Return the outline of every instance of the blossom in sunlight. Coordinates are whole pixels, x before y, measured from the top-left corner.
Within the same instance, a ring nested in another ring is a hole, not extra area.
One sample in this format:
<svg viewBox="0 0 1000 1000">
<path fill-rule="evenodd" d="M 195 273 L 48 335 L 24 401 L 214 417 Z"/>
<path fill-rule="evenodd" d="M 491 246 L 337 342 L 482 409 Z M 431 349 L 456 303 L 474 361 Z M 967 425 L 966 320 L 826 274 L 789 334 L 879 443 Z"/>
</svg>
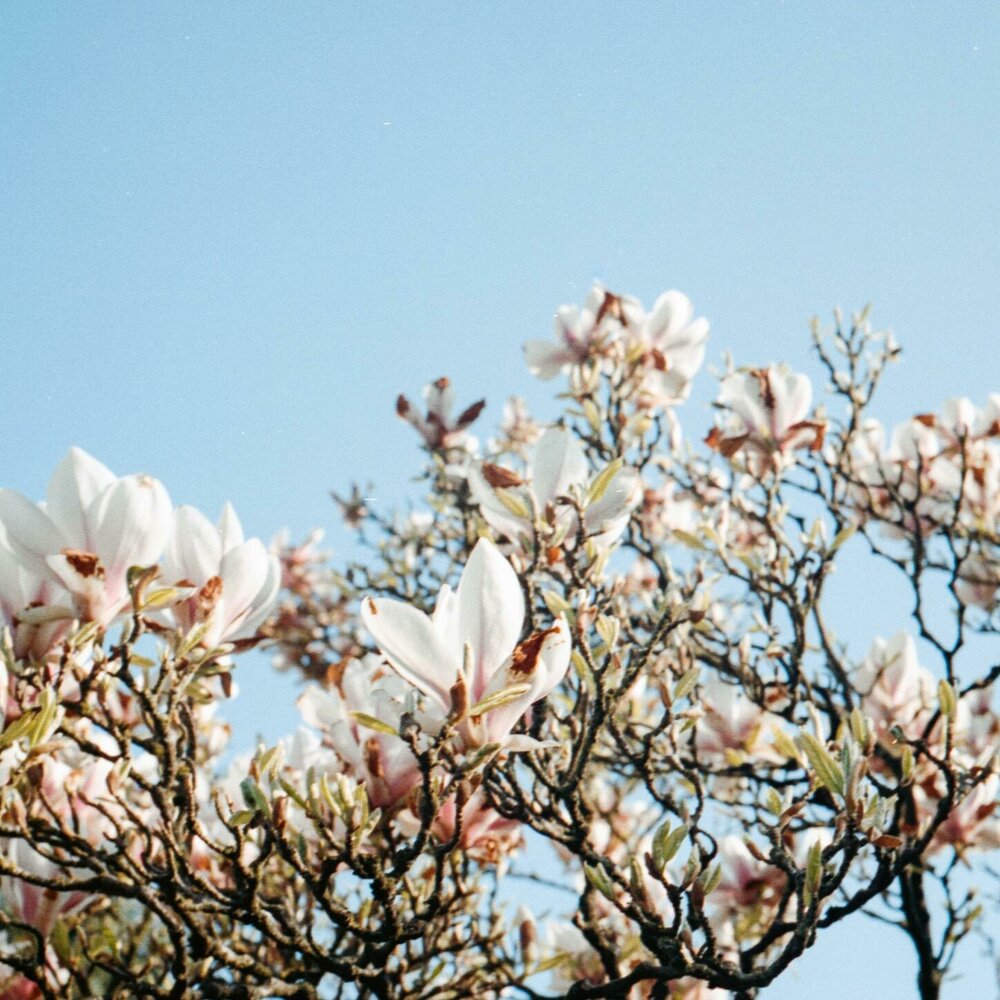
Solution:
<svg viewBox="0 0 1000 1000">
<path fill-rule="evenodd" d="M 11 489 L 0 490 L 0 515 L 7 546 L 27 573 L 68 592 L 73 606 L 65 614 L 106 625 L 129 605 L 127 573 L 131 566 L 153 566 L 162 554 L 171 530 L 172 510 L 167 492 L 157 480 L 143 474 L 117 478 L 105 466 L 79 448 L 72 448 L 58 465 L 49 484 L 46 503 L 39 506 Z"/>
<path fill-rule="evenodd" d="M 641 308 L 635 299 L 610 293 L 600 283 L 595 283 L 582 308 L 575 305 L 564 305 L 557 310 L 554 320 L 554 341 L 530 340 L 524 346 L 526 362 L 530 372 L 537 377 L 547 380 L 582 364 L 607 344 L 616 341 L 625 326 L 640 322 Z"/>
<path fill-rule="evenodd" d="M 389 671 L 378 656 L 371 654 L 360 660 L 349 660 L 339 672 L 335 689 L 325 689 L 315 685 L 308 686 L 297 702 L 307 724 L 322 732 L 326 740 L 357 778 L 365 782 L 370 802 L 381 809 L 403 801 L 420 782 L 418 765 L 409 746 L 398 735 L 402 714 L 413 707 L 407 701 L 412 688 L 399 676 Z"/>
<path fill-rule="evenodd" d="M 31 569 L 18 560 L 6 538 L 6 530 L 0 521 L 0 621 L 11 629 L 15 654 L 19 656 L 42 658 L 58 641 L 68 628 L 69 622 L 58 610 L 53 618 L 35 613 L 22 614 L 29 609 L 64 608 L 69 602 L 69 597 L 64 588 L 53 582 L 48 574 Z"/>
<path fill-rule="evenodd" d="M 406 603 L 392 599 L 365 598 L 361 617 L 385 658 L 398 674 L 426 696 L 429 708 L 443 719 L 450 714 L 462 719 L 459 731 L 468 747 L 497 742 L 509 749 L 523 749 L 535 744 L 529 737 L 510 735 L 514 726 L 532 704 L 549 694 L 568 670 L 571 645 L 567 623 L 561 617 L 550 627 L 518 643 L 525 619 L 524 600 L 517 575 L 492 542 L 481 538 L 472 553 L 454 592 L 446 585 L 441 589 L 432 617 Z"/>
<path fill-rule="evenodd" d="M 420 415 L 405 396 L 401 395 L 397 398 L 396 413 L 418 432 L 430 449 L 445 449 L 457 447 L 468 447 L 472 441 L 465 431 L 478 417 L 485 405 L 484 399 L 473 403 L 453 419 L 451 415 L 455 401 L 455 394 L 448 378 L 443 377 L 425 386 L 423 394 L 426 405 L 426 415 Z"/>
<path fill-rule="evenodd" d="M 651 311 L 644 317 L 638 333 L 638 341 L 645 350 L 646 367 L 641 392 L 657 405 L 672 405 L 683 401 L 689 396 L 691 383 L 703 363 L 706 343 L 709 333 L 709 322 L 703 318 L 694 319 L 694 308 L 690 298 L 678 291 L 668 291 L 657 299 Z"/>
<path fill-rule="evenodd" d="M 723 427 L 713 428 L 707 439 L 708 445 L 729 459 L 742 451 L 746 456 L 751 470 L 758 474 L 769 469 L 778 469 L 789 463 L 795 449 L 806 447 L 816 452 L 822 447 L 826 425 L 823 421 L 809 418 L 812 401 L 812 388 L 807 376 L 794 373 L 783 365 L 732 373 L 722 380 L 718 404 L 730 417 Z"/>
<path fill-rule="evenodd" d="M 531 450 L 524 478 L 505 468 L 487 463 L 469 470 L 469 486 L 484 518 L 494 529 L 513 540 L 531 535 L 533 526 L 545 523 L 556 528 L 553 544 L 574 537 L 576 521 L 574 510 L 565 500 L 575 495 L 584 506 L 584 531 L 599 544 L 613 544 L 625 529 L 632 511 L 642 499 L 641 482 L 637 472 L 626 465 L 617 469 L 598 496 L 587 497 L 591 481 L 587 458 L 577 438 L 563 428 L 553 426 L 541 436 Z"/>
<path fill-rule="evenodd" d="M 170 585 L 193 588 L 195 592 L 171 607 L 171 614 L 185 633 L 198 625 L 205 629 L 200 642 L 207 648 L 213 648 L 224 642 L 251 638 L 274 606 L 280 581 L 278 557 L 268 551 L 259 539 L 245 539 L 241 525 L 231 505 L 227 503 L 216 526 L 203 514 L 192 506 L 179 506 L 174 513 L 173 528 L 161 567 L 161 576 Z"/>
</svg>

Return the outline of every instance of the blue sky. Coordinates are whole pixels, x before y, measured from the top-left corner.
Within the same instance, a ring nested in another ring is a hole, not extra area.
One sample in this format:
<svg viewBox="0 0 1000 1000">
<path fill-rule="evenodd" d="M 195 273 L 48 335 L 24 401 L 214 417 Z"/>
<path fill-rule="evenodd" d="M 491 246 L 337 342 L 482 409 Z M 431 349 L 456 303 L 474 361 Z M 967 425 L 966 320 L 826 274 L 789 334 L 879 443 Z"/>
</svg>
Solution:
<svg viewBox="0 0 1000 1000">
<path fill-rule="evenodd" d="M 448 373 L 464 400 L 487 396 L 486 426 L 512 391 L 550 414 L 549 388 L 532 383 L 521 363 L 520 343 L 548 333 L 555 306 L 582 298 L 594 277 L 650 301 L 664 288 L 681 288 L 713 323 L 712 356 L 729 347 L 743 363 L 785 359 L 808 368 L 808 317 L 874 301 L 876 321 L 892 327 L 907 351 L 879 411 L 890 421 L 962 393 L 980 401 L 998 386 L 995 344 L 999 306 L 1000 7 L 987 3 L 827 3 L 193 4 L 109 4 L 7 4 L 0 41 L 0 260 L 4 483 L 40 497 L 52 466 L 71 443 L 81 444 L 120 473 L 142 469 L 161 477 L 175 498 L 214 513 L 229 498 L 255 534 L 325 525 L 333 548 L 349 552 L 325 491 L 370 478 L 384 504 L 406 496 L 415 440 L 393 415 L 394 396 Z M 909 977 L 905 944 L 872 925 L 855 929 L 804 960 L 799 980 L 766 992 L 774 1000 L 876 995 L 864 972 L 896 961 Z M 292 692 L 260 663 L 233 712 L 241 738 L 288 729 L 293 714 L 274 707 Z M 859 641 L 895 631 L 875 607 L 859 612 Z M 881 1000 L 910 998 L 910 981 L 879 973 Z M 710 417 L 696 402 L 682 419 L 699 430 Z M 969 978 L 945 996 L 971 995 Z"/>
</svg>

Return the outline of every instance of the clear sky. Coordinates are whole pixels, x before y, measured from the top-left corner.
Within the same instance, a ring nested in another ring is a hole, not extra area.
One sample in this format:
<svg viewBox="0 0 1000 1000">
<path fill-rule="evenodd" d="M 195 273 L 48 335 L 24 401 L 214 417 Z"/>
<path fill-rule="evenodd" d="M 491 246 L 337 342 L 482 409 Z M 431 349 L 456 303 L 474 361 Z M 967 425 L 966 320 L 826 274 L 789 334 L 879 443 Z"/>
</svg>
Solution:
<svg viewBox="0 0 1000 1000">
<path fill-rule="evenodd" d="M 50 470 L 69 444 L 80 444 L 120 473 L 145 470 L 163 479 L 174 499 L 214 512 L 229 498 L 254 534 L 325 525 L 333 548 L 349 552 L 325 491 L 370 478 L 384 504 L 406 496 L 415 440 L 393 415 L 394 395 L 448 373 L 465 401 L 487 396 L 486 427 L 513 391 L 551 413 L 548 395 L 523 369 L 519 344 L 547 333 L 555 306 L 582 298 L 594 277 L 650 301 L 664 288 L 680 287 L 712 322 L 714 356 L 731 347 L 740 362 L 783 360 L 808 368 L 808 317 L 875 301 L 875 320 L 894 329 L 907 351 L 880 409 L 890 422 L 961 393 L 979 401 L 1000 388 L 995 348 L 999 309 L 1000 7 L 993 3 L 508 3 L 502 4 L 21 3 L 0 12 L 0 316 L 3 483 L 40 497 Z M 799 978 L 765 992 L 771 1000 L 909 999 L 911 966 L 904 939 L 862 922 L 801 962 Z M 288 730 L 293 692 L 259 666 L 233 711 L 241 740 Z M 946 998 L 983 995 L 990 971 L 980 963 Z M 896 632 L 870 606 L 858 613 L 869 631 Z M 697 402 L 682 419 L 695 429 L 709 423 Z"/>
</svg>

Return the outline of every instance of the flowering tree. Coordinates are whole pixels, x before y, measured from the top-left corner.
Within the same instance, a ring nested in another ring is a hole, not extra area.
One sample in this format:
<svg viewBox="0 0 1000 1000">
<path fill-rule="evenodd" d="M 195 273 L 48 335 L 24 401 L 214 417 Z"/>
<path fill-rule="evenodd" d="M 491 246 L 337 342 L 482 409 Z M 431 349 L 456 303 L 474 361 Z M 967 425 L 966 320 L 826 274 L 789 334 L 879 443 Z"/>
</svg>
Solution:
<svg viewBox="0 0 1000 1000">
<path fill-rule="evenodd" d="M 815 405 L 810 380 L 783 367 L 731 368 L 721 376 L 715 425 L 682 435 L 678 414 L 703 363 L 708 327 L 680 292 L 666 292 L 647 313 L 637 301 L 596 287 L 583 307 L 558 310 L 554 340 L 526 344 L 528 368 L 541 379 L 565 379 L 561 420 L 541 427 L 514 398 L 495 437 L 480 445 L 470 434 L 482 402 L 453 417 L 453 391 L 444 378 L 427 387 L 423 409 L 400 396 L 396 410 L 421 436 L 425 500 L 413 513 L 384 516 L 368 508 L 358 488 L 337 502 L 369 557 L 335 568 L 316 545 L 246 540 L 231 507 L 215 525 L 193 507 L 173 507 L 163 486 L 146 475 L 119 477 L 76 448 L 55 469 L 44 504 L 0 490 L 0 675 L 1 998 L 110 997 L 646 998 L 753 998 L 835 923 L 867 914 L 896 925 L 917 952 L 919 997 L 931 1000 L 983 912 L 973 884 L 988 870 L 976 859 L 1000 845 L 994 682 L 987 646 L 1000 626 L 1000 395 L 980 409 L 960 399 L 886 433 L 868 414 L 896 345 L 860 316 L 813 340 L 829 382 L 825 405 Z M 244 654 L 260 644 L 303 679 L 301 730 L 286 740 L 225 762 L 228 729 L 218 716 Z M 851 656 L 827 597 L 829 576 L 848 550 L 885 564 L 913 602 L 909 629 L 872 640 L 865 656 Z M 563 890 L 564 916 L 545 923 L 515 900 L 527 877 Z"/>
</svg>

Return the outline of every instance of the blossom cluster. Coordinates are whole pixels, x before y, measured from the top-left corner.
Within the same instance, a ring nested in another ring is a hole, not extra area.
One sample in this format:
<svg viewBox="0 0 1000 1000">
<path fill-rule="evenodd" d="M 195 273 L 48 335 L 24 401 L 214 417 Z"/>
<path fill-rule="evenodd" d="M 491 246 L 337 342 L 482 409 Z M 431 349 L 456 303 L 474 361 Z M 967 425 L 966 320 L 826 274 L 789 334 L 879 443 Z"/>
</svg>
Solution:
<svg viewBox="0 0 1000 1000">
<path fill-rule="evenodd" d="M 910 936 L 927 983 L 982 917 L 978 901 L 955 880 L 958 860 L 973 868 L 1000 843 L 996 669 L 980 669 L 978 646 L 994 639 L 999 591 L 1000 396 L 980 410 L 963 400 L 915 417 L 888 436 L 866 414 L 883 367 L 898 351 L 859 320 L 816 348 L 832 384 L 826 401 L 814 398 L 813 380 L 780 364 L 724 369 L 711 418 L 685 438 L 679 414 L 704 363 L 709 325 L 680 291 L 665 292 L 651 307 L 596 285 L 584 304 L 557 310 L 554 339 L 526 344 L 527 368 L 541 379 L 567 378 L 560 416 L 537 421 L 518 397 L 508 401 L 494 435 L 473 436 L 483 400 L 461 409 L 447 378 L 426 386 L 422 410 L 400 395 L 396 412 L 419 437 L 425 498 L 404 512 L 386 512 L 359 486 L 333 496 L 347 527 L 357 533 L 359 558 L 336 564 L 313 532 L 304 542 L 247 540 L 229 504 L 215 524 L 146 475 L 118 476 L 77 448 L 58 464 L 43 502 L 0 491 L 0 1000 L 96 996 L 344 996 L 344 983 L 385 998 L 535 995 L 544 977 L 558 994 L 717 1000 L 767 987 L 830 925 L 867 909 Z M 301 677 L 299 730 L 275 744 L 230 757 L 224 702 L 241 685 L 264 688 L 260 661 L 247 671 L 243 654 L 266 643 L 276 666 Z M 865 553 L 901 575 L 914 622 L 859 640 L 826 588 L 845 551 Z M 504 900 L 530 880 L 569 892 L 566 910 L 548 920 Z M 935 600 L 950 607 L 948 634 L 929 595 L 945 573 Z M 943 899 L 932 921 L 915 899 Z"/>
</svg>

